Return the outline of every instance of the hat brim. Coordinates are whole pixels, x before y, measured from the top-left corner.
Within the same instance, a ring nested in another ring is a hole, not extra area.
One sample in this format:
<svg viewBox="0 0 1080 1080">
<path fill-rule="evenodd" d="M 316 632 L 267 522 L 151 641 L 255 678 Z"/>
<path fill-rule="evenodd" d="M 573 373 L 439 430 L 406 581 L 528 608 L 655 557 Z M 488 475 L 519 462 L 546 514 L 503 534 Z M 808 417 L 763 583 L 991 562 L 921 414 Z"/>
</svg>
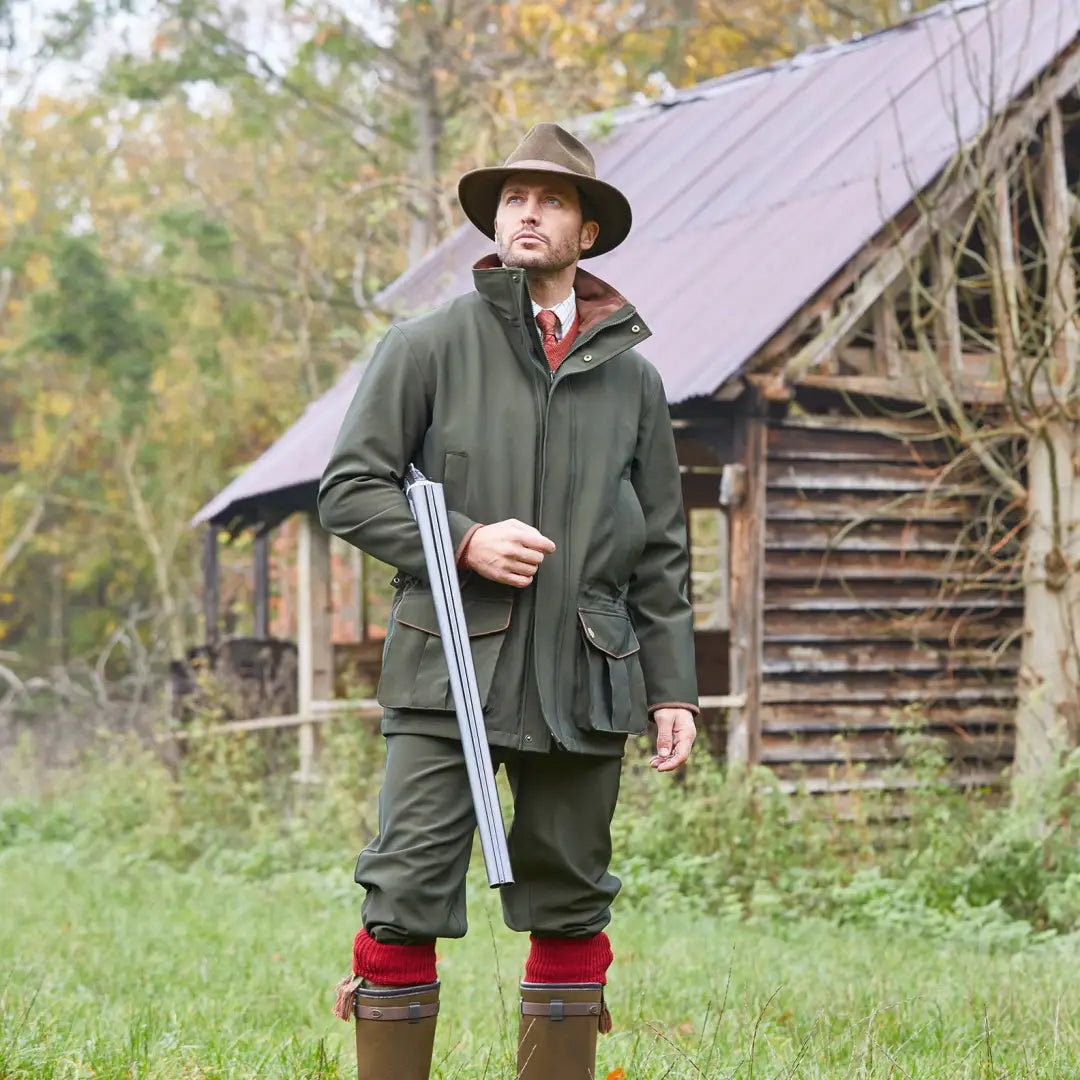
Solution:
<svg viewBox="0 0 1080 1080">
<path fill-rule="evenodd" d="M 632 214 L 629 202 L 617 188 L 603 181 L 582 175 L 552 163 L 531 161 L 470 171 L 462 176 L 458 185 L 459 201 L 468 219 L 483 233 L 491 239 L 495 239 L 495 218 L 503 185 L 510 175 L 523 172 L 548 172 L 571 180 L 588 200 L 599 229 L 597 238 L 592 248 L 582 254 L 582 258 L 594 257 L 612 250 L 624 241 L 631 229 Z"/>
</svg>

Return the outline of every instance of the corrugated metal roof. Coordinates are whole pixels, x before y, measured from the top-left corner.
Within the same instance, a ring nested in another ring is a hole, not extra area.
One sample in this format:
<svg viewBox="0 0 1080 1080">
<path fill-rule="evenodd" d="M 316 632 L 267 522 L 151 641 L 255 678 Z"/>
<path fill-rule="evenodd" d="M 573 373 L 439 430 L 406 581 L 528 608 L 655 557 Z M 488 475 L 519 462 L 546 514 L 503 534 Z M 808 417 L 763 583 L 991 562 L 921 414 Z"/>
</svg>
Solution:
<svg viewBox="0 0 1080 1080">
<path fill-rule="evenodd" d="M 962 0 L 940 5 L 902 26 L 836 47 L 813 50 L 783 63 L 714 80 L 655 102 L 583 119 L 574 125 L 595 147 L 599 175 L 623 189 L 634 208 L 635 227 L 621 248 L 591 261 L 589 268 L 635 301 L 654 331 L 646 352 L 662 374 L 670 402 L 711 394 L 750 359 L 973 138 L 1080 34 L 1080 0 Z M 278 443 L 196 517 L 197 522 L 220 516 L 231 501 L 279 490 L 287 457 L 289 476 L 317 482 L 357 378 L 352 373 L 303 416 Z M 466 225 L 380 294 L 377 302 L 400 317 L 426 309 L 472 287 L 471 265 L 492 246 L 476 229 Z"/>
</svg>

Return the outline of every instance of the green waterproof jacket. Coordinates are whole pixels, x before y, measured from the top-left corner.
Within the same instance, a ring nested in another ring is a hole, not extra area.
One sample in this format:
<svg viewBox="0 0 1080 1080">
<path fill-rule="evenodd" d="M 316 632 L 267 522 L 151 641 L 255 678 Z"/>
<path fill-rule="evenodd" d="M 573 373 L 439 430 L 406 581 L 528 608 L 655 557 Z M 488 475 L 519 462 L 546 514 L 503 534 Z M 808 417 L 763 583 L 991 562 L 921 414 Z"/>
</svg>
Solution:
<svg viewBox="0 0 1080 1080">
<path fill-rule="evenodd" d="M 550 373 L 535 324 L 525 274 L 490 257 L 474 268 L 475 290 L 427 314 L 391 328 L 367 366 L 322 479 L 318 504 L 323 527 L 399 570 L 377 694 L 385 733 L 458 734 L 420 538 L 402 491 L 403 474 L 411 461 L 430 479 L 443 482 L 455 548 L 473 526 L 514 518 L 533 525 L 556 544 L 529 587 L 520 590 L 465 573 L 462 594 L 490 743 L 525 750 L 548 750 L 553 742 L 570 751 L 619 755 L 627 735 L 645 732 L 649 708 L 675 703 L 697 706 L 692 619 L 687 593 L 688 559 L 679 470 L 661 377 L 635 348 L 650 333 L 634 307 L 604 282 L 583 271 L 576 273 L 579 337 L 554 376 Z"/>
</svg>

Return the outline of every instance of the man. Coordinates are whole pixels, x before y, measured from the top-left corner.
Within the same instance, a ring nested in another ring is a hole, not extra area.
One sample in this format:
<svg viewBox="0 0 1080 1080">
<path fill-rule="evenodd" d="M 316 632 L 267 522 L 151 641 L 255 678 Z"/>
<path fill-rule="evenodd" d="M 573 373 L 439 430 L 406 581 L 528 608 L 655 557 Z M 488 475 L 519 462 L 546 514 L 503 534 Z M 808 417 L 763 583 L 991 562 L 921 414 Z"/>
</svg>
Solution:
<svg viewBox="0 0 1080 1080">
<path fill-rule="evenodd" d="M 592 156 L 582 143 L 555 124 L 536 126 L 502 166 L 467 173 L 459 183 L 460 204 L 471 221 L 496 243 L 497 252 L 474 267 L 475 291 L 390 330 L 371 360 L 344 422 L 318 496 L 323 526 L 398 569 L 378 692 L 388 750 L 377 837 L 359 856 L 354 879 L 367 890 L 353 957 L 354 978 L 341 990 L 340 1013 L 355 1015 L 359 1080 L 421 1080 L 429 1075 L 438 999 L 434 940 L 466 933 L 465 880 L 475 821 L 420 539 L 401 488 L 409 462 L 444 486 L 492 760 L 507 770 L 515 805 L 508 843 L 515 883 L 502 891 L 505 921 L 532 936 L 521 992 L 518 1071 L 527 1080 L 585 1080 L 594 1076 L 597 1029 L 608 1021 L 602 993 L 612 956 L 605 930 L 620 882 L 609 872 L 610 834 L 625 739 L 657 724 L 655 769 L 670 772 L 685 763 L 695 737 L 696 685 L 681 488 L 670 421 L 660 377 L 635 349 L 649 332 L 633 306 L 607 284 L 578 268 L 578 260 L 614 249 L 631 229 L 631 207 L 618 189 L 596 178 Z"/>
</svg>

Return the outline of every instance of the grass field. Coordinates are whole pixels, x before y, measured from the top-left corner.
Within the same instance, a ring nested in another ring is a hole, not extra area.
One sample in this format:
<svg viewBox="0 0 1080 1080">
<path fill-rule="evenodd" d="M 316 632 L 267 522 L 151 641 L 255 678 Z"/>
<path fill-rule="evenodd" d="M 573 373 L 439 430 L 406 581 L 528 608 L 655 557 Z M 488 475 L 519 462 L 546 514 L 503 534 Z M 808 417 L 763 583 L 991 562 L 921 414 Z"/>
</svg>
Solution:
<svg viewBox="0 0 1080 1080">
<path fill-rule="evenodd" d="M 331 1016 L 332 984 L 343 974 L 358 917 L 359 891 L 350 881 L 351 854 L 343 849 L 340 872 L 296 871 L 255 879 L 77 849 L 74 844 L 34 842 L 0 849 L 0 1077 L 107 1078 L 345 1077 L 351 1073 L 351 1028 Z M 971 1078 L 1080 1076 L 1080 942 L 1072 934 L 1018 949 L 989 949 L 977 941 L 934 940 L 896 926 L 849 928 L 815 920 L 751 923 L 685 913 L 670 903 L 655 909 L 623 904 L 610 930 L 616 955 L 608 989 L 616 1030 L 601 1041 L 598 1077 L 621 1068 L 627 1078 Z M 526 941 L 502 928 L 496 899 L 478 882 L 471 891 L 470 936 L 441 946 L 444 1009 L 438 1031 L 434 1076 L 467 1080 L 512 1076 L 515 989 Z"/>
</svg>

